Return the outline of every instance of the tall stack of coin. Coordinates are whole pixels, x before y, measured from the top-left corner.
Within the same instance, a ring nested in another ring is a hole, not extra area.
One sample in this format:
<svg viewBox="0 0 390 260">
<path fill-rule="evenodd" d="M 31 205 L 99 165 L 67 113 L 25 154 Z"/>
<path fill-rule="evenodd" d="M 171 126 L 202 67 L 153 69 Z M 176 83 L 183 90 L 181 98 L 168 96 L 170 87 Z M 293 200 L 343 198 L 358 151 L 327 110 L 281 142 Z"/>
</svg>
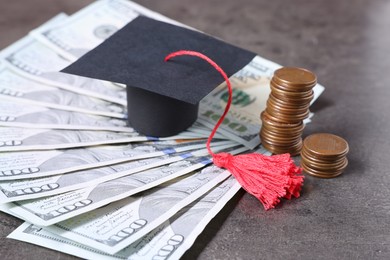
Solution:
<svg viewBox="0 0 390 260">
<path fill-rule="evenodd" d="M 305 69 L 292 67 L 285 67 L 276 70 L 270 84 L 271 86 L 271 92 L 267 102 L 266 110 L 261 113 L 262 127 L 260 133 L 261 140 L 264 147 L 271 152 L 275 154 L 288 153 L 295 155 L 299 154 L 302 147 L 303 120 L 309 116 L 309 106 L 314 94 L 312 89 L 316 84 L 317 80 L 315 74 Z"/>
<path fill-rule="evenodd" d="M 311 135 L 305 138 L 301 154 L 301 165 L 305 172 L 313 176 L 323 178 L 331 178 L 340 175 L 346 167 L 348 163 L 346 156 L 349 150 L 348 143 L 342 138 L 332 134 L 320 133 Z"/>
</svg>

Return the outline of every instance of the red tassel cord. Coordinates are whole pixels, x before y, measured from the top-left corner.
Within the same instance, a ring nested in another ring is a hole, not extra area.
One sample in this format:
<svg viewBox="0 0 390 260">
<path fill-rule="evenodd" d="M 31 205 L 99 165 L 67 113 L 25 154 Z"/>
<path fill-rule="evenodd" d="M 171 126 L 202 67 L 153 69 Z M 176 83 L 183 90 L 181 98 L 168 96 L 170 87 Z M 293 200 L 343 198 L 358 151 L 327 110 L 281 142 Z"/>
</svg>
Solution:
<svg viewBox="0 0 390 260">
<path fill-rule="evenodd" d="M 182 50 L 166 55 L 165 62 L 177 56 L 187 55 L 197 57 L 206 61 L 218 71 L 226 81 L 229 93 L 229 97 L 224 112 L 213 129 L 207 141 L 206 145 L 208 152 L 212 155 L 214 164 L 220 167 L 227 169 L 247 192 L 253 195 L 260 200 L 266 210 L 273 208 L 279 203 L 281 198 L 291 199 L 293 197 L 299 197 L 301 188 L 305 177 L 299 173 L 303 170 L 295 165 L 289 154 L 267 156 L 256 153 L 238 155 L 234 156 L 228 153 L 220 153 L 216 154 L 211 151 L 210 147 L 210 143 L 214 136 L 218 128 L 222 123 L 231 106 L 232 98 L 232 89 L 230 81 L 225 72 L 213 60 L 201 53 L 187 50 Z"/>
</svg>

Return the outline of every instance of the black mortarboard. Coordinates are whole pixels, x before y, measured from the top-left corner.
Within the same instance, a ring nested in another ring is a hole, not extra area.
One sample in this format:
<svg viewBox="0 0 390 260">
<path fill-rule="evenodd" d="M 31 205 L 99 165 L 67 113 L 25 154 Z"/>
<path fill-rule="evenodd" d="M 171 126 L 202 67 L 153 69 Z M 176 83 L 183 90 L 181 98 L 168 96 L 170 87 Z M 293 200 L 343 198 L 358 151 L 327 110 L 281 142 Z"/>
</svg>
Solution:
<svg viewBox="0 0 390 260">
<path fill-rule="evenodd" d="M 152 136 L 170 136 L 187 129 L 197 118 L 199 101 L 224 81 L 222 76 L 203 60 L 188 56 L 176 57 L 173 61 L 164 62 L 164 58 L 170 53 L 180 50 L 190 50 L 200 52 L 215 61 L 226 73 L 229 77 L 249 63 L 254 58 L 255 54 L 211 37 L 205 34 L 140 16 L 128 24 L 100 45 L 63 70 L 63 72 L 120 83 L 127 84 L 128 112 L 129 124 L 140 133 Z"/>
</svg>

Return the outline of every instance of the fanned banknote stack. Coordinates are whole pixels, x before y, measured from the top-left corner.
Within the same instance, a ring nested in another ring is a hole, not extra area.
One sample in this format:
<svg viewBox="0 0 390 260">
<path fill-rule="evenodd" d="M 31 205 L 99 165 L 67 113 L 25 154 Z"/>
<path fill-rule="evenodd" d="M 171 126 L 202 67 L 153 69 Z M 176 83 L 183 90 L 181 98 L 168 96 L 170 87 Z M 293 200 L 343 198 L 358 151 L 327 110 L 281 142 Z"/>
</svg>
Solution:
<svg viewBox="0 0 390 260">
<path fill-rule="evenodd" d="M 183 25 L 129 1 L 121 0 L 100 0 L 72 15 L 60 14 L 0 52 L 0 210 L 27 221 L 8 237 L 43 246 L 88 259 L 178 259 L 194 242 L 196 238 L 208 223 L 240 188 L 239 184 L 228 172 L 213 165 L 205 147 L 206 139 L 225 106 L 228 95 L 224 83 L 201 101 L 198 121 L 186 131 L 168 138 L 157 138 L 141 135 L 126 124 L 126 93 L 124 85 L 65 74 L 58 72 L 98 45 L 137 16 L 141 15 L 181 26 Z M 263 153 L 268 153 L 259 146 L 260 112 L 264 110 L 269 91 L 269 79 L 279 66 L 258 56 L 230 79 L 234 87 L 233 106 L 212 143 L 212 151 L 236 154 L 251 150 Z M 322 92 L 323 87 L 316 85 L 315 98 Z"/>
</svg>

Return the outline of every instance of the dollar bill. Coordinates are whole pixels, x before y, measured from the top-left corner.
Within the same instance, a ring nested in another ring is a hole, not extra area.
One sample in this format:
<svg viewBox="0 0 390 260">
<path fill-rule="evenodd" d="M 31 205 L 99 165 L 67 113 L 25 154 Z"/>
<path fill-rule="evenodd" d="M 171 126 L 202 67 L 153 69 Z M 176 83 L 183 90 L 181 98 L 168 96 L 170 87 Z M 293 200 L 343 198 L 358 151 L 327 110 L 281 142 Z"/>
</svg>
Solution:
<svg viewBox="0 0 390 260">
<path fill-rule="evenodd" d="M 93 211 L 48 227 L 48 231 L 73 240 L 80 243 L 85 244 L 110 254 L 116 253 L 139 239 L 163 223 L 184 207 L 199 198 L 223 180 L 230 176 L 229 172 L 215 166 L 210 166 L 189 176 L 178 177 L 173 181 L 167 182 L 155 188 L 110 204 Z"/>
<path fill-rule="evenodd" d="M 111 145 L 61 150 L 38 151 L 20 152 L 12 152 L 0 153 L 0 181 L 43 177 L 88 169 L 137 160 L 161 156 L 168 154 L 205 148 L 205 141 L 179 141 L 172 140 L 168 141 L 163 141 L 145 142 L 137 144 L 119 145 Z M 230 141 L 216 141 L 211 145 L 221 145 L 230 144 Z"/>
<path fill-rule="evenodd" d="M 147 16 L 162 21 L 179 25 L 179 23 L 162 15 L 147 9 L 137 4 L 130 1 L 120 0 L 101 0 L 87 6 L 61 22 L 53 25 L 49 24 L 33 30 L 30 34 L 37 39 L 68 59 L 74 61 L 101 43 L 122 27 L 140 15 Z"/>
<path fill-rule="evenodd" d="M 211 129 L 203 125 L 197 120 L 192 127 L 188 128 L 187 131 L 188 131 L 190 136 L 194 135 L 197 136 L 209 137 L 211 133 Z M 219 139 L 231 139 L 219 133 L 215 133 L 214 138 Z"/>
<path fill-rule="evenodd" d="M 93 210 L 97 208 L 133 195 L 137 193 L 151 188 L 196 170 L 204 167 L 212 162 L 211 157 L 206 155 L 207 150 L 201 150 L 183 155 L 171 157 L 172 163 L 137 173 L 129 175 L 98 184 L 94 185 L 90 185 L 86 188 L 44 198 L 14 203 L 9 203 L 11 212 L 18 214 L 24 219 L 29 222 L 40 226 L 46 226 L 51 225 Z M 219 151 L 229 152 L 233 154 L 240 153 L 246 150 L 246 147 L 238 148 L 234 147 L 230 149 L 226 147 L 218 147 L 214 150 Z M 5 203 L 8 199 L 2 199 Z"/>
<path fill-rule="evenodd" d="M 124 106 L 127 104 L 126 97 L 126 91 L 124 87 L 110 82 L 87 78 L 58 72 L 72 63 L 46 46 L 30 36 L 26 36 L 0 52 L 0 59 L 5 67 L 25 77 L 41 83 L 92 97 L 101 99 Z"/>
<path fill-rule="evenodd" d="M 127 111 L 123 105 L 116 104 L 99 99 L 76 93 L 39 82 L 16 73 L 0 62 L 0 99 L 2 100 L 6 99 L 13 102 L 17 102 L 29 105 L 38 105 L 56 109 L 86 113 L 90 114 L 106 116 L 118 118 L 126 118 Z"/>
<path fill-rule="evenodd" d="M 182 160 L 189 157 L 194 156 L 190 153 L 186 152 L 187 153 L 172 154 L 140 160 L 135 160 L 130 162 L 111 165 L 103 167 L 95 168 L 63 174 L 46 177 L 20 180 L 12 180 L 0 182 L 0 203 L 39 198 L 47 196 L 55 195 L 78 189 L 95 186 L 101 183 L 109 181 L 153 168 Z M 204 148 L 203 153 L 208 153 Z"/>
<path fill-rule="evenodd" d="M 132 128 L 128 126 L 128 122 L 123 119 L 112 118 L 103 116 L 92 115 L 83 113 L 66 111 L 62 110 L 46 108 L 46 107 L 30 105 L 26 106 L 22 104 L 16 103 L 9 100 L 1 100 L 0 105 L 0 126 L 32 128 L 68 129 L 81 130 L 103 130 L 108 131 L 135 132 Z"/>
<path fill-rule="evenodd" d="M 106 144 L 125 143 L 132 142 L 153 140 L 153 138 L 149 138 L 141 135 L 136 132 L 125 133 L 106 131 L 68 130 L 36 129 L 12 127 L 0 127 L 0 152 L 9 151 L 41 150 L 72 148 L 90 146 L 102 144 Z"/>
<path fill-rule="evenodd" d="M 142 238 L 123 250 L 116 254 L 129 259 L 179 259 L 194 243 L 197 237 L 211 220 L 236 193 L 241 187 L 233 177 L 230 177 L 198 200 L 180 210 L 177 214 Z"/>
<path fill-rule="evenodd" d="M 96 185 L 100 183 L 138 172 L 169 163 L 180 160 L 180 156 L 172 158 L 168 155 L 149 159 L 137 160 L 124 164 L 95 168 L 87 170 L 77 171 L 71 173 L 39 178 L 20 180 L 0 181 L 0 201 L 3 203 L 7 202 L 31 199 L 54 195 Z"/>
<path fill-rule="evenodd" d="M 12 204 L 10 203 L 4 204 L 0 203 L 0 211 L 5 213 L 9 215 L 11 215 L 18 218 L 20 217 L 16 214 L 10 211 L 10 209 L 12 206 Z"/>
<path fill-rule="evenodd" d="M 240 185 L 232 178 L 230 177 L 198 200 L 185 207 L 167 221 L 134 243 L 114 255 L 109 255 L 105 253 L 49 232 L 44 228 L 25 222 L 7 237 L 14 239 L 30 243 L 49 248 L 86 259 L 92 259 L 96 260 L 105 259 L 179 259 L 187 249 L 191 247 L 197 237 L 211 220 L 236 193 L 240 189 Z"/>
<path fill-rule="evenodd" d="M 11 151 L 45 150 L 83 147 L 107 144 L 113 144 L 128 143 L 144 141 L 151 141 L 179 139 L 194 139 L 207 137 L 207 135 L 196 134 L 192 132 L 181 132 L 180 134 L 173 136 L 160 138 L 141 135 L 135 131 L 131 132 L 94 131 L 82 130 L 69 130 L 37 129 L 14 127 L 0 127 L 0 152 Z"/>
</svg>

